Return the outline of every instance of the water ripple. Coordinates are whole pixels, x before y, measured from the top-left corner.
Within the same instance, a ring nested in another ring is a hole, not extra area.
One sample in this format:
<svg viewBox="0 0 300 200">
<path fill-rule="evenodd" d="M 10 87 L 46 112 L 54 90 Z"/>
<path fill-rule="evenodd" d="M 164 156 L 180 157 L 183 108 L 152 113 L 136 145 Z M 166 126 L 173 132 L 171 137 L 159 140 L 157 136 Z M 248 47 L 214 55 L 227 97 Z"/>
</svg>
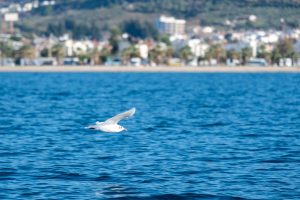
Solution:
<svg viewBox="0 0 300 200">
<path fill-rule="evenodd" d="M 80 199 L 84 200 L 97 199 L 171 199 L 263 199 L 267 200 L 280 199 L 300 199 L 300 134 L 300 79 L 298 74 L 186 74 L 106 73 L 1 73 L 0 78 L 0 136 L 0 199 Z M 133 106 L 137 108 L 137 114 L 132 118 L 121 123 L 130 131 L 119 134 L 108 134 L 86 130 L 85 126 L 108 117 Z"/>
</svg>

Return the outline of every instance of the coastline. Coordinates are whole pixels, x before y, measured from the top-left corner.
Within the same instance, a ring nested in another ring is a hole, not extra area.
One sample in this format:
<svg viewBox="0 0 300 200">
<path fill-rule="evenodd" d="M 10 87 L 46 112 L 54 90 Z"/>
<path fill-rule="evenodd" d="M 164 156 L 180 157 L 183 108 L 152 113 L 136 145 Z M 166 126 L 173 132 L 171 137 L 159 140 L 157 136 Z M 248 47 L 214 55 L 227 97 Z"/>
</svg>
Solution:
<svg viewBox="0 0 300 200">
<path fill-rule="evenodd" d="M 127 73 L 134 72 L 146 72 L 153 73 L 164 72 L 201 73 L 281 73 L 279 72 L 288 73 L 300 73 L 300 67 L 262 67 L 244 66 L 230 67 L 226 66 L 208 67 L 170 67 L 166 66 L 154 67 L 145 67 L 123 66 L 63 66 L 22 66 L 10 67 L 0 66 L 0 73 L 9 72 L 129 72 Z"/>
</svg>

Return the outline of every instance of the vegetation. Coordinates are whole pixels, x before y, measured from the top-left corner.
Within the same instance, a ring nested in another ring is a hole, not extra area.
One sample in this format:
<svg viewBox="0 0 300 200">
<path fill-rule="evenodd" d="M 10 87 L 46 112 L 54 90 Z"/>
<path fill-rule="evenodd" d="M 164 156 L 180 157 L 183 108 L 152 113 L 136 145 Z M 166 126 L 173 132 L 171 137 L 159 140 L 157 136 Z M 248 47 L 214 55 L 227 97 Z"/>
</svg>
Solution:
<svg viewBox="0 0 300 200">
<path fill-rule="evenodd" d="M 3 42 L 0 42 L 0 57 L 9 57 L 7 58 L 11 57 L 10 58 L 14 56 L 14 51 L 11 45 L 7 43 Z"/>
<path fill-rule="evenodd" d="M 158 32 L 154 26 L 153 23 L 147 22 L 142 22 L 138 20 L 131 20 L 129 21 L 125 21 L 123 25 L 122 26 L 122 31 L 129 34 L 130 35 L 139 38 L 144 38 L 142 39 L 149 38 L 157 38 L 158 36 Z"/>
<path fill-rule="evenodd" d="M 52 34 L 56 36 L 61 36 L 66 33 L 70 33 L 73 38 L 76 39 L 81 39 L 86 37 L 90 39 L 97 39 L 97 40 L 101 39 L 101 36 L 100 29 L 92 23 L 91 25 L 81 24 L 76 23 L 76 21 L 68 19 L 63 22 L 55 23 L 49 23 L 46 31 L 44 34 L 48 35 Z"/>
<path fill-rule="evenodd" d="M 172 46 L 167 44 L 168 42 L 167 37 L 163 37 L 166 42 L 158 42 L 154 47 L 149 50 L 149 62 L 161 65 L 168 64 L 172 58 L 179 58 L 184 64 L 188 64 L 192 60 L 196 58 L 199 61 L 210 61 L 214 59 L 220 64 L 225 63 L 226 59 L 235 60 L 239 60 L 243 65 L 247 64 L 252 55 L 252 49 L 248 47 L 245 48 L 240 51 L 232 50 L 225 51 L 225 50 L 222 44 L 211 44 L 204 57 L 197 58 L 193 55 L 189 46 L 185 46 L 176 52 L 174 50 Z M 110 58 L 115 57 L 119 57 L 124 65 L 128 64 L 132 58 L 140 57 L 140 53 L 136 46 L 136 41 L 130 42 L 128 47 L 120 51 L 119 44 L 121 38 L 119 29 L 113 29 L 112 32 L 109 44 L 101 49 L 92 49 L 86 52 L 78 52 L 75 56 L 79 58 L 81 64 L 103 64 Z M 11 42 L 15 38 L 11 38 L 11 41 L 4 42 L 0 42 L 0 58 L 13 58 L 17 64 L 23 59 L 32 60 L 39 56 L 44 57 L 52 57 L 56 58 L 58 64 L 63 64 L 63 60 L 66 56 L 64 47 L 60 44 L 55 44 L 44 49 L 39 52 L 32 44 L 24 43 L 20 49 L 16 50 L 12 47 Z M 283 39 L 274 47 L 273 51 L 267 51 L 265 46 L 259 47 L 257 57 L 259 58 L 263 58 L 270 64 L 279 65 L 282 59 L 290 58 L 294 62 L 299 58 L 293 46 L 295 41 L 291 39 Z M 40 53 L 40 55 L 36 54 Z"/>
<path fill-rule="evenodd" d="M 300 0 L 201 0 L 150 0 L 146 1 L 140 0 L 66 0 L 58 0 L 56 6 L 51 6 L 41 7 L 26 15 L 25 19 L 19 23 L 19 27 L 24 31 L 45 34 L 50 34 L 59 35 L 65 31 L 71 33 L 74 38 L 82 38 L 86 37 L 96 39 L 101 38 L 101 33 L 111 29 L 113 26 L 117 26 L 135 36 L 143 38 L 156 35 L 155 29 L 153 29 L 153 22 L 158 15 L 165 14 L 187 19 L 192 21 L 195 24 L 221 26 L 227 28 L 243 29 L 260 28 L 279 28 L 284 25 L 293 27 L 299 27 Z M 258 16 L 257 22 L 250 22 L 243 20 L 239 20 L 253 14 Z M 225 23 L 226 20 L 235 21 L 234 25 L 228 27 Z M 281 17 L 286 20 L 283 25 L 280 21 Z"/>
<path fill-rule="evenodd" d="M 205 58 L 208 60 L 212 59 L 216 59 L 217 61 L 221 63 L 225 61 L 226 53 L 222 45 L 218 44 L 213 44 L 213 46 L 212 44 L 206 53 Z"/>
<path fill-rule="evenodd" d="M 272 52 L 271 59 L 273 63 L 278 64 L 280 59 L 283 58 L 292 58 L 292 60 L 296 60 L 298 56 L 294 49 L 293 44 L 293 40 L 289 39 L 286 39 L 282 40 L 277 44 L 275 48 Z"/>
</svg>

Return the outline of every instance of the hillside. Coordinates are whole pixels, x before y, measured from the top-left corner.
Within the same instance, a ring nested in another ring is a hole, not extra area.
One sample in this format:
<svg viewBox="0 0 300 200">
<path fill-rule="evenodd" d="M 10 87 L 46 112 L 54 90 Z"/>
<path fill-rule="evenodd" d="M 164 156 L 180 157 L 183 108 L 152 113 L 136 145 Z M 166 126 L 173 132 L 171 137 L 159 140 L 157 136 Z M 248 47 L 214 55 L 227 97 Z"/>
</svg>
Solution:
<svg viewBox="0 0 300 200">
<path fill-rule="evenodd" d="M 142 0 L 57 0 L 55 6 L 43 7 L 35 10 L 29 14 L 25 14 L 19 26 L 23 31 L 32 31 L 40 33 L 45 33 L 51 31 L 48 26 L 58 28 L 59 23 L 66 23 L 66 21 L 72 21 L 73 25 L 90 27 L 94 26 L 98 28 L 95 32 L 99 31 L 103 33 L 107 30 L 114 26 L 118 26 L 124 22 L 133 19 L 138 19 L 143 22 L 146 21 L 152 23 L 157 16 L 165 14 L 187 19 L 189 25 L 211 25 L 229 28 L 224 25 L 226 20 L 236 20 L 252 14 L 257 15 L 258 19 L 255 23 L 237 23 L 233 28 L 237 29 L 244 28 L 276 28 L 280 27 L 280 19 L 284 18 L 288 26 L 298 27 L 299 23 L 298 16 L 300 12 L 300 0 L 150 0 L 146 1 Z M 26 0 L 20 1 L 15 2 L 26 2 Z M 11 0 L 7 1 L 2 2 L 12 2 Z"/>
</svg>

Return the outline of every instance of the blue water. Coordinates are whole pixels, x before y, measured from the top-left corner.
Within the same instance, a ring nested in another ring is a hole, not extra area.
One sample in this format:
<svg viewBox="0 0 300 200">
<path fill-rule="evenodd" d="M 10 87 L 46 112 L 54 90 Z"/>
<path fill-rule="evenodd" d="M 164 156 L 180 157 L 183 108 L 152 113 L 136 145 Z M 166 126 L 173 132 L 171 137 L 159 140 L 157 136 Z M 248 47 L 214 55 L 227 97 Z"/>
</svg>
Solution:
<svg viewBox="0 0 300 200">
<path fill-rule="evenodd" d="M 1 73 L 0 81 L 0 199 L 77 199 L 172 199 L 300 199 L 300 74 L 204 74 L 166 73 L 160 74 L 130 73 Z M 119 134 L 100 133 L 83 128 L 97 120 L 103 120 L 132 107 L 137 107 L 137 114 L 132 118 L 121 122 L 129 131 Z"/>
</svg>

